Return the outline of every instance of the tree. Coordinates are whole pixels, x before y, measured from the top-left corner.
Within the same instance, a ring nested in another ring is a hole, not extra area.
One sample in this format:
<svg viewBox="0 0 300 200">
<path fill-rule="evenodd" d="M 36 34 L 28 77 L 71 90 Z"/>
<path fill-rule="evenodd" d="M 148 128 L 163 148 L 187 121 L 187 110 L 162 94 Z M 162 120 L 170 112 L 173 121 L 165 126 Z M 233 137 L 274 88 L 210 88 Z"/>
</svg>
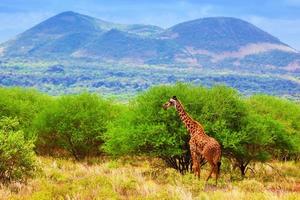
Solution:
<svg viewBox="0 0 300 200">
<path fill-rule="evenodd" d="M 14 88 L 0 88 L 0 116 L 4 116 L 8 117 L 17 118 L 24 133 L 26 139 L 34 139 L 32 133 L 32 122 L 36 115 L 46 107 L 50 101 L 51 102 L 52 98 L 48 96 L 38 92 L 32 89 Z"/>
<path fill-rule="evenodd" d="M 272 158 L 272 154 L 276 151 L 281 151 L 291 147 L 291 143 L 285 130 L 283 126 L 275 120 L 269 117 L 265 117 L 255 114 L 253 114 L 248 116 L 245 124 L 241 131 L 237 133 L 237 139 L 235 145 L 229 148 L 230 156 L 235 159 L 236 163 L 240 170 L 242 176 L 245 176 L 246 170 L 249 163 L 255 161 L 264 162 Z"/>
<path fill-rule="evenodd" d="M 62 149 L 72 154 L 76 159 L 80 159 L 86 156 L 90 156 L 100 154 L 99 147 L 103 142 L 101 138 L 102 134 L 107 131 L 107 124 L 115 117 L 117 110 L 116 106 L 113 106 L 110 102 L 99 97 L 99 95 L 84 93 L 79 95 L 69 95 L 60 97 L 47 108 L 38 115 L 34 123 L 37 136 L 37 149 L 39 153 L 51 153 L 53 154 L 56 149 Z"/>
<path fill-rule="evenodd" d="M 36 170 L 35 154 L 33 150 L 34 146 L 32 141 L 25 140 L 23 131 L 20 128 L 20 123 L 14 118 L 4 117 L 0 119 L 0 182 L 6 183 L 13 181 L 25 181 L 29 177 L 33 176 L 33 174 Z"/>
<path fill-rule="evenodd" d="M 144 154 L 161 157 L 171 166 L 182 172 L 187 171 L 190 163 L 190 159 L 187 142 L 188 140 L 188 136 L 179 119 L 175 112 L 166 112 L 162 109 L 162 105 L 172 96 L 175 94 L 182 97 L 188 97 L 192 95 L 185 95 L 184 93 L 192 92 L 187 90 L 187 85 L 179 84 L 174 87 L 163 86 L 155 87 L 140 95 L 129 104 L 129 108 L 123 111 L 119 118 L 109 126 L 109 131 L 103 135 L 105 141 L 104 150 L 109 153 L 114 155 L 135 154 Z"/>
<path fill-rule="evenodd" d="M 187 84 L 178 84 L 171 86 L 156 86 L 141 94 L 129 104 L 129 108 L 123 112 L 117 120 L 110 125 L 109 131 L 104 134 L 104 138 L 105 142 L 104 149 L 108 153 L 116 155 L 129 154 L 143 154 L 160 157 L 165 160 L 167 164 L 183 173 L 189 170 L 190 165 L 189 136 L 178 116 L 175 109 L 163 110 L 162 105 L 171 97 L 175 95 L 181 100 L 186 110 L 192 117 L 203 125 L 207 134 L 214 137 L 221 143 L 223 151 L 223 156 L 231 159 L 239 166 L 242 176 L 244 176 L 249 163 L 257 161 L 264 162 L 273 156 L 275 152 L 294 152 L 295 146 L 295 142 L 288 135 L 283 125 L 275 118 L 271 116 L 267 117 L 260 113 L 254 112 L 246 99 L 241 97 L 236 90 L 223 86 L 217 86 L 207 89 L 200 87 Z"/>
<path fill-rule="evenodd" d="M 105 147 L 106 152 L 119 155 L 131 153 L 134 154 L 145 154 L 160 157 L 165 160 L 167 164 L 183 173 L 189 170 L 191 161 L 188 142 L 189 136 L 178 115 L 174 109 L 166 111 L 162 110 L 162 105 L 171 97 L 175 95 L 181 100 L 187 111 L 193 118 L 201 122 L 205 127 L 208 134 L 217 138 L 222 142 L 222 134 L 227 133 L 231 130 L 235 129 L 239 129 L 239 122 L 244 114 L 239 97 L 237 92 L 226 87 L 220 86 L 215 87 L 209 90 L 202 87 L 194 86 L 186 84 L 177 84 L 173 86 L 157 86 L 140 95 L 133 101 L 130 104 L 129 112 L 124 112 L 118 120 L 109 127 L 111 127 L 105 135 Z"/>
<path fill-rule="evenodd" d="M 246 100 L 249 107 L 251 113 L 257 114 L 266 118 L 270 118 L 276 121 L 279 124 L 277 125 L 282 127 L 282 131 L 278 133 L 276 140 L 277 146 L 279 146 L 280 150 L 273 151 L 272 154 L 276 158 L 284 160 L 289 159 L 299 159 L 300 148 L 298 144 L 300 143 L 300 105 L 286 99 L 264 95 L 255 95 Z"/>
</svg>

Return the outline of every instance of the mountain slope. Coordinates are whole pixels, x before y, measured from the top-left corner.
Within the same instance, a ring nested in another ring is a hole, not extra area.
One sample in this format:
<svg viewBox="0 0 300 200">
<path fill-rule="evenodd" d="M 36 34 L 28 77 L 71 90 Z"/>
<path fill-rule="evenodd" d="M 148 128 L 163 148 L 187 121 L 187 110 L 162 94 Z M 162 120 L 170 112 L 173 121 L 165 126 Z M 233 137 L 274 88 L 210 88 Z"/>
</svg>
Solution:
<svg viewBox="0 0 300 200">
<path fill-rule="evenodd" d="M 85 45 L 77 51 L 72 54 L 72 56 L 77 57 L 90 57 L 103 59 L 120 61 L 121 60 L 126 60 L 126 62 L 130 61 L 132 63 L 156 62 L 162 64 L 162 63 L 171 62 L 175 54 L 181 51 L 180 47 L 175 43 L 171 41 L 166 40 L 162 40 L 150 37 L 145 37 L 122 31 L 115 29 L 111 29 L 113 30 L 108 31 L 99 37 Z"/>
<path fill-rule="evenodd" d="M 62 55 L 64 56 L 69 55 L 87 43 L 92 41 L 99 37 L 104 33 L 112 29 L 116 29 L 139 35 L 144 35 L 148 36 L 159 33 L 163 30 L 159 27 L 147 25 L 125 25 L 112 23 L 101 20 L 84 15 L 69 11 L 68 12 L 64 12 L 50 18 L 19 35 L 14 39 L 7 42 L 1 45 L 6 56 L 35 56 L 39 57 L 48 56 L 58 56 Z"/>
<path fill-rule="evenodd" d="M 206 50 L 214 52 L 231 51 L 237 50 L 241 47 L 253 43 L 267 43 L 280 44 L 284 45 L 280 40 L 265 32 L 251 24 L 245 21 L 236 18 L 224 17 L 207 18 L 199 19 L 178 24 L 170 28 L 164 33 L 163 33 L 165 37 L 169 37 L 173 39 L 179 43 L 185 46 L 191 46 L 195 48 Z"/>
<path fill-rule="evenodd" d="M 267 63 L 272 63 L 272 67 L 278 68 L 277 63 L 283 64 L 290 70 L 296 70 L 300 69 L 298 52 L 271 35 L 251 24 L 245 21 L 239 19 L 227 17 L 218 17 L 198 19 L 178 24 L 166 30 L 156 26 L 148 25 L 127 25 L 108 22 L 69 11 L 54 16 L 19 35 L 14 39 L 2 44 L 0 48 L 0 53 L 5 57 L 11 58 L 18 57 L 40 59 L 50 59 L 55 58 L 66 59 L 79 58 L 83 59 L 88 58 L 114 61 L 118 62 L 127 61 L 125 62 L 152 64 L 178 64 L 186 66 L 198 66 L 208 68 L 223 68 L 238 67 L 246 69 L 255 66 L 261 66 L 260 62 L 250 58 L 264 55 L 266 59 L 271 60 Z M 280 59 L 284 57 L 283 61 Z"/>
<path fill-rule="evenodd" d="M 245 21 L 236 18 L 222 17 L 204 18 L 181 23 L 167 29 L 163 29 L 157 26 L 136 24 L 128 25 L 109 22 L 72 12 L 64 12 L 48 19 L 19 35 L 15 38 L 0 45 L 0 85 L 10 86 L 15 85 L 35 87 L 53 94 L 78 92 L 80 88 L 116 94 L 128 93 L 130 94 L 147 88 L 155 84 L 163 84 L 174 83 L 178 81 L 205 85 L 224 84 L 237 88 L 245 94 L 259 92 L 300 97 L 300 54 L 294 49 L 268 33 Z"/>
</svg>

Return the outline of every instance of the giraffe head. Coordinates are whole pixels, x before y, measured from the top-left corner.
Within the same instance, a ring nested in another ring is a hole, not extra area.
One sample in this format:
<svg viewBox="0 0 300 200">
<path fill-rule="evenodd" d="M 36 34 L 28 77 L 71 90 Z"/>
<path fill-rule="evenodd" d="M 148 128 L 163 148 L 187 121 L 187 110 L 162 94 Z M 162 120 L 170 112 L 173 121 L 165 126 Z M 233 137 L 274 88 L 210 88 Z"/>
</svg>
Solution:
<svg viewBox="0 0 300 200">
<path fill-rule="evenodd" d="M 175 97 L 174 95 L 172 98 L 163 105 L 163 108 L 166 110 L 171 107 L 176 107 L 177 99 L 176 95 Z"/>
</svg>

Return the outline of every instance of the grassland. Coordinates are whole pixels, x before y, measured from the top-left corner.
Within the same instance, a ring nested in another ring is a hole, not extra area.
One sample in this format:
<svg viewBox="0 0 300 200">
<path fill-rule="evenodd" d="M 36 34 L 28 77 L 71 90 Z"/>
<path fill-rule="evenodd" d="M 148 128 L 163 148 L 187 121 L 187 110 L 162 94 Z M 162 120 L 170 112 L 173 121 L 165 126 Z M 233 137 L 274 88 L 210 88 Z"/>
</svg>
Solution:
<svg viewBox="0 0 300 200">
<path fill-rule="evenodd" d="M 239 199 L 300 199 L 300 163 L 288 162 L 273 162 L 266 164 L 260 164 L 252 165 L 245 178 L 241 180 L 238 169 L 232 170 L 231 166 L 224 160 L 222 167 L 222 173 L 221 178 L 217 187 L 213 185 L 214 181 L 210 180 L 205 186 L 204 178 L 207 173 L 206 167 L 202 170 L 201 179 L 199 180 L 191 174 L 182 175 L 172 169 L 166 167 L 161 160 L 136 157 L 135 158 L 125 157 L 117 159 L 109 158 L 90 158 L 78 163 L 69 159 L 63 159 L 44 157 L 38 157 L 40 169 L 34 178 L 30 179 L 26 184 L 14 183 L 0 187 L 0 199 L 34 199 L 38 200 L 49 199 L 125 199 L 182 199 L 186 200 L 191 199 L 227 199 L 232 200 Z"/>
</svg>

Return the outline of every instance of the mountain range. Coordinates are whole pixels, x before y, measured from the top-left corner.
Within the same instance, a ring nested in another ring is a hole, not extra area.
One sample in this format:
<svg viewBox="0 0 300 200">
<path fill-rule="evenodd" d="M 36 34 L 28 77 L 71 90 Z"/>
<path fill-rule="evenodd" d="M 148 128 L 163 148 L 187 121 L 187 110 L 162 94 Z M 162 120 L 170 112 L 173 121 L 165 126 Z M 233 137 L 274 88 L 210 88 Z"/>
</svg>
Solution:
<svg viewBox="0 0 300 200">
<path fill-rule="evenodd" d="M 51 69 L 53 61 L 62 68 L 79 63 L 81 68 L 85 67 L 86 63 L 110 64 L 113 71 L 123 70 L 122 66 L 129 65 L 134 69 L 134 67 L 143 66 L 145 71 L 164 68 L 164 70 L 180 69 L 185 70 L 186 76 L 184 80 L 188 79 L 193 70 L 204 71 L 207 76 L 214 76 L 215 73 L 233 76 L 259 76 L 264 75 L 268 77 L 272 76 L 293 83 L 296 88 L 293 93 L 300 94 L 300 53 L 274 36 L 243 20 L 229 17 L 214 17 L 198 19 L 181 23 L 166 29 L 151 25 L 134 24 L 130 25 L 112 23 L 70 11 L 53 16 L 46 20 L 0 45 L 0 60 L 3 66 L 12 66 L 15 62 L 27 63 L 28 68 L 38 62 L 51 63 L 47 67 Z M 174 75 L 173 81 L 182 80 Z M 158 83 L 168 83 L 168 81 L 158 81 Z M 19 64 L 21 68 L 25 64 Z M 220 83 L 226 82 L 226 78 Z"/>
</svg>

